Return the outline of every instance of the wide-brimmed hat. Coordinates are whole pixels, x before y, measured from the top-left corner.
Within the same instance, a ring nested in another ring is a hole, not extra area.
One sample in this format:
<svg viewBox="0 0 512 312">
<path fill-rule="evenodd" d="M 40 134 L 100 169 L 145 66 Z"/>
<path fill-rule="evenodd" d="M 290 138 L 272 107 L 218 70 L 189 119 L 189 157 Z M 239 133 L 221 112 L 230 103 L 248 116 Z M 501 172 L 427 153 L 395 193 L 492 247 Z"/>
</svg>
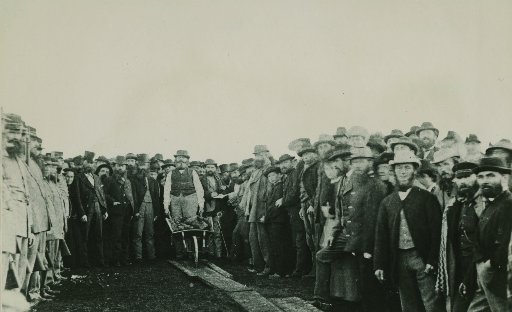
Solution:
<svg viewBox="0 0 512 312">
<path fill-rule="evenodd" d="M 369 137 L 369 133 L 368 130 L 363 127 L 359 126 L 353 126 L 347 131 L 347 135 L 349 138 L 355 136 L 360 136 L 365 138 L 366 139 L 370 138 Z"/>
<path fill-rule="evenodd" d="M 315 147 L 310 144 L 305 144 L 297 153 L 299 157 L 302 157 L 305 153 L 310 152 L 317 154 L 317 151 Z"/>
<path fill-rule="evenodd" d="M 217 166 L 217 163 L 212 159 L 206 159 L 204 163 L 206 167 L 207 166 L 210 165 Z M 196 166 L 200 167 L 201 165 L 201 163 L 197 161 L 193 161 L 192 163 L 191 161 L 191 166 Z"/>
<path fill-rule="evenodd" d="M 219 169 L 221 173 L 224 173 L 229 172 L 229 164 L 221 164 L 220 166 L 219 164 Z"/>
<path fill-rule="evenodd" d="M 253 154 L 255 155 L 266 152 L 269 152 L 269 150 L 267 146 L 265 145 L 257 145 L 254 147 L 254 151 Z"/>
<path fill-rule="evenodd" d="M 347 137 L 348 139 L 347 132 L 347 131 L 345 127 L 338 127 L 335 134 L 333 136 L 335 139 L 339 137 Z"/>
<path fill-rule="evenodd" d="M 129 159 L 137 160 L 137 156 L 133 153 L 127 153 L 125 157 L 127 161 Z"/>
<path fill-rule="evenodd" d="M 370 148 L 366 146 L 364 147 L 352 147 L 350 150 L 350 155 L 351 153 L 350 160 L 359 159 L 374 159 L 374 156 Z"/>
<path fill-rule="evenodd" d="M 506 139 L 502 139 L 493 145 L 491 145 L 486 149 L 486 153 L 487 155 L 490 154 L 491 151 L 497 149 L 502 149 L 512 153 L 512 143 L 510 140 Z"/>
<path fill-rule="evenodd" d="M 116 156 L 115 160 L 115 164 L 120 165 L 126 165 L 126 162 L 127 158 L 125 156 L 119 155 L 117 156 Z"/>
<path fill-rule="evenodd" d="M 305 145 L 311 145 L 310 139 L 308 138 L 298 138 L 300 139 L 296 139 L 289 143 L 288 148 L 288 149 L 292 151 L 297 152 Z"/>
<path fill-rule="evenodd" d="M 173 160 L 172 159 L 169 159 L 165 160 L 163 165 L 160 167 L 163 169 L 170 166 L 174 166 L 175 164 Z"/>
<path fill-rule="evenodd" d="M 374 166 L 376 169 L 378 165 L 385 164 L 389 164 L 390 161 L 393 160 L 394 156 L 394 153 L 390 152 L 382 152 L 374 161 Z"/>
<path fill-rule="evenodd" d="M 163 160 L 163 155 L 160 153 L 156 153 L 158 154 L 155 154 L 153 158 L 159 161 L 163 161 L 164 159 Z"/>
<path fill-rule="evenodd" d="M 390 134 L 389 134 L 384 137 L 384 141 L 387 143 L 389 139 L 394 138 L 399 138 L 404 136 L 403 132 L 401 130 L 397 129 L 393 129 Z"/>
<path fill-rule="evenodd" d="M 229 170 L 227 171 L 231 172 L 235 171 L 239 169 L 239 164 L 237 163 L 230 163 L 229 166 Z"/>
<path fill-rule="evenodd" d="M 450 148 L 444 148 L 446 149 L 441 149 L 435 152 L 433 157 L 434 157 L 432 161 L 433 164 L 437 164 L 442 162 L 450 158 L 453 158 L 460 157 L 460 153 L 456 149 Z"/>
<path fill-rule="evenodd" d="M 418 174 L 426 174 L 432 177 L 437 176 L 438 172 L 437 168 L 432 165 L 428 160 L 421 160 L 421 164 L 418 170 Z"/>
<path fill-rule="evenodd" d="M 388 163 L 393 166 L 400 164 L 405 164 L 409 163 L 414 165 L 418 167 L 422 164 L 419 158 L 413 153 L 409 151 L 402 151 L 394 154 L 394 158 Z"/>
<path fill-rule="evenodd" d="M 378 155 L 379 154 L 383 153 L 386 149 L 386 145 L 383 139 L 379 137 L 375 136 L 371 136 L 367 143 L 367 146 Z"/>
<path fill-rule="evenodd" d="M 20 116 L 16 114 L 8 113 L 2 115 L 4 125 L 5 129 L 12 130 L 18 130 L 23 131 L 21 130 L 26 130 L 25 124 L 21 117 L 22 116 Z"/>
<path fill-rule="evenodd" d="M 319 145 L 325 143 L 335 146 L 336 144 L 332 135 L 326 134 L 322 134 L 318 137 L 320 138 L 314 143 L 314 147 L 317 148 L 318 148 Z"/>
<path fill-rule="evenodd" d="M 434 126 L 431 122 L 423 122 L 421 126 L 416 130 L 416 134 L 419 135 L 421 131 L 429 130 L 433 130 L 436 136 L 440 135 L 439 134 L 439 130 L 436 128 Z"/>
<path fill-rule="evenodd" d="M 177 150 L 176 155 L 175 153 L 174 157 L 187 157 L 185 158 L 190 159 L 190 157 L 188 151 L 184 150 Z"/>
<path fill-rule="evenodd" d="M 480 161 L 479 165 L 474 169 L 475 174 L 477 174 L 484 171 L 490 171 L 497 172 L 503 174 L 510 174 L 512 173 L 512 169 L 506 166 L 506 165 L 503 159 L 496 157 L 483 157 Z"/>
<path fill-rule="evenodd" d="M 416 153 L 420 150 L 419 149 L 418 145 L 413 142 L 411 138 L 405 136 L 401 136 L 403 137 L 398 138 L 398 140 L 390 144 L 392 150 L 393 150 L 395 146 L 400 144 L 408 146 Z"/>
<path fill-rule="evenodd" d="M 468 134 L 470 135 L 466 138 L 465 142 L 466 144 L 471 143 L 481 143 L 481 142 L 477 136 L 476 134 Z"/>
<path fill-rule="evenodd" d="M 148 163 L 149 161 L 149 156 L 150 155 L 142 153 L 144 154 L 138 154 L 137 157 L 137 162 L 140 163 Z"/>
<path fill-rule="evenodd" d="M 459 177 L 457 178 L 468 176 L 474 173 L 474 171 L 478 166 L 478 164 L 471 162 L 462 162 L 455 164 L 452 170 L 456 177 Z"/>
<path fill-rule="evenodd" d="M 99 162 L 109 163 L 109 160 L 104 156 L 100 156 L 96 158 L 96 161 Z"/>
<path fill-rule="evenodd" d="M 405 135 L 406 137 L 410 137 L 411 135 L 416 134 L 417 130 L 421 127 L 417 126 L 411 126 L 410 131 L 408 131 Z"/>
<path fill-rule="evenodd" d="M 254 159 L 252 158 L 248 158 L 250 159 L 244 159 L 242 162 L 241 167 L 240 165 L 239 170 L 243 171 L 250 167 L 254 165 Z"/>
<path fill-rule="evenodd" d="M 279 157 L 279 158 L 275 163 L 276 165 L 288 160 L 292 160 L 296 158 L 288 154 L 284 154 Z"/>
<path fill-rule="evenodd" d="M 339 144 L 332 150 L 329 153 L 326 157 L 328 161 L 332 161 L 338 158 L 344 159 L 345 158 L 349 157 L 351 154 L 351 146 L 347 144 Z"/>
<path fill-rule="evenodd" d="M 102 164 L 97 167 L 95 171 L 95 174 L 98 175 L 101 169 L 106 168 L 108 168 L 109 169 L 111 174 L 113 173 L 113 168 L 109 165 L 111 164 L 106 163 L 104 164 Z"/>
</svg>

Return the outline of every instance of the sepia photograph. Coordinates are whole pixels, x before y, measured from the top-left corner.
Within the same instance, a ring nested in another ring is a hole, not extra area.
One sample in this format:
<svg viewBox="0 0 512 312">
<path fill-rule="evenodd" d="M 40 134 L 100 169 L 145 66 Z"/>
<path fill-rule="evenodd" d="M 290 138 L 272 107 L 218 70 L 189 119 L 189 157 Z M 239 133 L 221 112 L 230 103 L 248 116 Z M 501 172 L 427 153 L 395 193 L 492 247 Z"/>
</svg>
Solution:
<svg viewBox="0 0 512 312">
<path fill-rule="evenodd" d="M 512 1 L 343 0 L 310 1 L 158 0 L 0 0 L 0 96 L 2 143 L 0 214 L 1 281 L 0 312 L 127 311 L 218 312 L 512 312 Z"/>
</svg>

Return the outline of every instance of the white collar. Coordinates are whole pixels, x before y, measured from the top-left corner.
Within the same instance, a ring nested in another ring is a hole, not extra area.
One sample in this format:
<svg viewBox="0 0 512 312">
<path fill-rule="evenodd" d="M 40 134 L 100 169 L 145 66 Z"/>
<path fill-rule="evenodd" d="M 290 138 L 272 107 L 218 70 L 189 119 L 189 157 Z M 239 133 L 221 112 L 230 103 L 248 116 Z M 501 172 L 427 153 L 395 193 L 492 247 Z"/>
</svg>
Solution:
<svg viewBox="0 0 512 312">
<path fill-rule="evenodd" d="M 400 198 L 402 201 L 406 199 L 412 188 L 409 188 L 408 190 L 404 192 L 400 191 L 398 191 L 398 194 Z"/>
</svg>

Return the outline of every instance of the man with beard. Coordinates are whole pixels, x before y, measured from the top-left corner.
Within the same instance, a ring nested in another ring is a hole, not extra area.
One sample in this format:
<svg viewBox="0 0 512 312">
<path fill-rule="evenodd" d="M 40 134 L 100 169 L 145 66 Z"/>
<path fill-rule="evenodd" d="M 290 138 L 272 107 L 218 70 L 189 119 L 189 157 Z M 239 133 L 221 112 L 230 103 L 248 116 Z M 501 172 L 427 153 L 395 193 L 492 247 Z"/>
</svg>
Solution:
<svg viewBox="0 0 512 312">
<path fill-rule="evenodd" d="M 112 248 L 112 265 L 117 267 L 130 264 L 128 258 L 130 221 L 133 216 L 133 208 L 135 205 L 133 195 L 131 182 L 127 177 L 127 162 L 124 156 L 117 156 L 114 172 L 113 176 L 107 179 L 104 188 L 106 201 L 108 209 L 108 216 L 107 223 L 111 234 Z"/>
<path fill-rule="evenodd" d="M 477 289 L 468 311 L 507 311 L 507 251 L 511 235 L 512 221 L 512 195 L 505 186 L 512 171 L 501 158 L 493 157 L 483 157 L 474 172 L 477 176 L 477 182 L 480 186 L 481 194 L 479 198 L 479 205 L 476 209 L 478 215 L 480 210 L 478 229 L 478 238 L 476 245 L 475 257 L 477 276 Z"/>
<path fill-rule="evenodd" d="M 338 127 L 336 133 L 333 137 L 335 142 L 337 145 L 342 144 L 347 144 L 348 142 L 348 140 L 347 131 L 345 127 Z"/>
<path fill-rule="evenodd" d="M 71 250 L 70 267 L 74 269 L 85 266 L 88 262 L 86 261 L 87 255 L 84 245 L 86 243 L 85 236 L 87 217 L 80 200 L 79 188 L 78 183 L 73 170 L 67 170 L 65 173 L 65 178 L 68 189 L 70 204 L 70 217 L 68 221 L 69 230 L 68 233 L 68 244 Z"/>
<path fill-rule="evenodd" d="M 109 218 L 103 220 L 102 225 L 103 252 L 104 262 L 106 266 L 110 265 L 112 262 L 112 253 L 113 247 L 111 225 L 110 218 Z M 113 174 L 113 169 L 110 163 L 100 165 L 96 168 L 95 173 L 100 179 L 101 183 L 101 186 L 105 194 L 105 188 L 108 180 Z"/>
<path fill-rule="evenodd" d="M 369 134 L 368 130 L 360 126 L 354 126 L 349 129 L 347 134 L 349 139 L 348 142 L 349 145 L 355 147 L 364 147 L 367 145 L 369 138 Z"/>
<path fill-rule="evenodd" d="M 268 185 L 268 179 L 264 176 L 263 172 L 271 166 L 270 155 L 268 148 L 264 145 L 256 145 L 254 149 L 255 160 L 254 165 L 255 169 L 248 182 L 248 186 L 246 190 L 241 204 L 245 211 L 245 215 L 248 217 L 249 227 L 249 239 L 254 267 L 258 271 L 258 275 L 268 276 L 270 272 L 270 255 L 268 235 L 265 226 L 265 198 Z"/>
<path fill-rule="evenodd" d="M 87 257 L 85 260 L 85 267 L 89 267 L 92 260 L 94 259 L 93 265 L 104 266 L 103 245 L 103 222 L 108 216 L 107 212 L 104 192 L 100 178 L 93 173 L 94 168 L 93 163 L 94 153 L 86 151 L 82 163 L 82 172 L 76 177 L 77 179 L 81 204 L 86 214 L 86 223 L 85 242 L 84 246 Z"/>
<path fill-rule="evenodd" d="M 501 139 L 500 141 L 493 145 L 487 148 L 486 153 L 485 151 L 486 156 L 493 157 L 497 157 L 503 160 L 507 167 L 511 167 L 512 163 L 512 142 L 507 139 Z M 510 191 L 512 188 L 512 174 L 509 178 L 508 185 Z"/>
<path fill-rule="evenodd" d="M 375 274 L 378 280 L 382 282 L 388 279 L 398 287 L 403 311 L 436 311 L 435 278 L 434 274 L 439 252 L 441 225 L 441 209 L 438 201 L 434 195 L 427 191 L 413 186 L 416 171 L 422 162 L 412 153 L 400 153 L 395 155 L 394 160 L 390 162 L 396 176 L 398 189 L 383 200 L 380 206 L 376 229 L 374 259 Z"/>
<path fill-rule="evenodd" d="M 305 143 L 298 152 L 298 156 L 302 158 L 304 166 L 299 175 L 299 184 L 301 207 L 299 211 L 299 216 L 304 223 L 304 227 L 306 235 L 306 242 L 312 258 L 311 262 L 313 266 L 311 273 L 315 270 L 315 257 L 316 251 L 314 237 L 314 221 L 313 214 L 306 211 L 314 211 L 314 201 L 316 194 L 316 190 L 318 183 L 318 172 L 319 164 L 317 150 L 310 144 Z"/>
<path fill-rule="evenodd" d="M 166 175 L 168 174 L 175 169 L 175 164 L 173 160 L 169 159 L 165 160 L 163 165 L 161 167 L 163 171 L 165 174 Z"/>
<path fill-rule="evenodd" d="M 16 288 L 21 288 L 25 280 L 28 267 L 28 246 L 32 244 L 35 236 L 31 233 L 32 221 L 31 211 L 29 207 L 29 190 L 26 184 L 26 178 L 22 170 L 23 166 L 22 153 L 25 127 L 23 122 L 19 116 L 14 114 L 7 114 L 5 118 L 4 134 L 5 152 L 2 159 L 3 175 L 3 183 L 7 186 L 8 196 L 11 199 L 9 205 L 11 210 L 13 211 L 17 246 L 17 252 L 15 266 L 17 270 L 16 274 L 18 278 L 17 282 L 19 283 Z"/>
<path fill-rule="evenodd" d="M 167 175 L 164 187 L 164 212 L 169 216 L 180 226 L 185 221 L 192 220 L 196 218 L 198 214 L 202 215 L 204 207 L 204 191 L 201 183 L 200 178 L 196 172 L 188 167 L 190 156 L 186 150 L 178 150 L 174 156 L 177 168 Z M 185 253 L 184 246 L 179 241 L 175 241 L 176 251 L 178 258 L 185 258 Z"/>
<path fill-rule="evenodd" d="M 333 137 L 326 134 L 322 134 L 317 142 L 315 142 L 314 146 L 318 153 L 320 162 L 317 171 L 318 179 L 314 198 L 313 207 L 307 209 L 307 214 L 313 221 L 312 228 L 312 232 L 314 243 L 315 252 L 320 249 L 320 238 L 322 237 L 323 229 L 325 222 L 325 218 L 321 212 L 321 203 L 323 203 L 327 200 L 328 192 L 330 185 L 330 180 L 327 176 L 323 168 L 326 161 L 326 156 L 334 147 L 335 143 Z M 313 270 L 308 276 L 313 278 L 315 274 Z"/>
<path fill-rule="evenodd" d="M 475 243 L 478 238 L 478 216 L 476 212 L 476 199 L 479 195 L 478 188 L 476 181 L 476 176 L 473 171 L 478 165 L 470 162 L 462 162 L 457 164 L 452 168 L 455 176 L 454 180 L 457 186 L 456 202 L 448 208 L 447 215 L 447 247 L 449 252 L 447 252 L 448 286 L 446 294 L 450 296 L 451 311 L 456 312 L 462 312 L 467 311 L 472 298 L 476 281 L 472 273 Z"/>
<path fill-rule="evenodd" d="M 293 165 L 293 161 L 295 158 L 285 153 L 284 155 L 280 156 L 277 163 L 283 175 L 283 197 L 275 202 L 275 207 L 284 209 L 288 212 L 290 220 L 292 239 L 292 244 L 295 248 L 295 261 L 291 260 L 290 265 L 295 265 L 292 276 L 297 277 L 303 276 L 309 272 L 311 268 L 311 255 L 306 243 L 304 223 L 299 217 L 300 203 L 300 190 L 299 175 L 301 168 L 296 169 Z M 303 162 L 301 162 L 301 167 L 303 166 Z"/>
<path fill-rule="evenodd" d="M 390 169 L 389 161 L 393 159 L 393 153 L 385 152 L 377 157 L 373 163 L 374 171 L 379 178 L 386 186 L 386 195 L 391 194 L 394 190 L 394 186 L 391 181 L 390 176 L 392 173 Z"/>
<path fill-rule="evenodd" d="M 421 183 L 426 190 L 432 193 L 438 192 L 439 186 L 437 185 L 438 175 L 438 168 L 434 167 L 431 163 L 425 160 L 421 160 L 422 163 L 417 173 L 417 179 L 419 183 Z"/>
<path fill-rule="evenodd" d="M 232 232 L 236 225 L 237 221 L 235 207 L 228 202 L 230 200 L 224 202 L 224 209 L 220 218 L 221 228 L 226 246 L 226 251 L 231 250 L 232 244 Z M 226 188 L 223 192 L 226 196 L 227 194 L 229 199 L 229 194 L 234 193 L 234 188 L 236 184 L 232 179 L 232 173 L 237 171 L 238 167 L 238 163 L 232 163 L 230 164 L 220 165 L 219 168 L 220 168 L 222 181 Z"/>
<path fill-rule="evenodd" d="M 226 207 L 226 201 L 222 198 L 217 198 L 226 191 L 227 188 L 222 179 L 216 172 L 217 168 L 217 164 L 213 159 L 208 159 L 205 161 L 206 169 L 206 175 L 201 180 L 204 191 L 205 207 L 204 216 L 208 218 L 210 226 L 213 230 L 213 235 L 210 235 L 209 240 L 209 251 L 211 256 L 220 259 L 222 256 L 222 249 L 223 251 L 221 232 L 221 220 L 222 214 Z"/>
<path fill-rule="evenodd" d="M 484 158 L 484 154 L 481 151 L 481 142 L 477 136 L 476 134 L 469 134 L 465 141 L 466 153 L 464 159 L 465 161 L 469 162 L 478 163 L 483 156 Z"/>
<path fill-rule="evenodd" d="M 237 217 L 237 223 L 233 231 L 232 238 L 232 247 L 231 256 L 234 261 L 246 260 L 251 261 L 251 254 L 249 240 L 249 229 L 244 209 L 241 204 L 243 196 L 247 187 L 249 179 L 254 169 L 253 164 L 254 160 L 252 158 L 243 160 L 239 170 L 239 178 L 232 177 L 239 186 L 238 191 L 234 197 L 229 197 L 230 204 L 236 207 L 235 210 Z"/>
<path fill-rule="evenodd" d="M 134 253 L 135 263 L 142 264 L 142 254 L 143 246 L 146 253 L 146 260 L 151 261 L 155 260 L 154 231 L 154 218 L 159 209 L 159 201 L 160 191 L 157 181 L 149 177 L 148 173 L 149 169 L 149 156 L 146 154 L 138 154 L 138 170 L 137 174 L 132 176 L 130 180 L 134 194 L 134 200 L 135 204 L 134 211 L 134 218 L 132 221 L 132 249 Z"/>
<path fill-rule="evenodd" d="M 434 160 L 434 153 L 438 151 L 438 148 L 435 146 L 437 138 L 439 134 L 439 130 L 433 126 L 432 122 L 424 122 L 416 131 L 417 135 L 422 142 L 422 147 L 423 159 L 430 161 Z"/>
<path fill-rule="evenodd" d="M 28 164 L 23 167 L 29 192 L 29 206 L 31 210 L 33 225 L 31 230 L 34 235 L 34 243 L 29 246 L 28 261 L 29 259 L 29 272 L 23 286 L 29 301 L 35 301 L 41 298 L 39 288 L 39 271 L 45 271 L 46 268 L 44 264 L 47 232 L 50 230 L 52 224 L 48 212 L 48 206 L 47 201 L 50 200 L 50 196 L 43 184 L 44 183 L 41 168 L 36 161 L 39 161 L 41 154 L 41 139 L 37 137 L 36 129 L 32 127 L 28 126 L 28 135 L 30 138 L 30 155 Z"/>
</svg>

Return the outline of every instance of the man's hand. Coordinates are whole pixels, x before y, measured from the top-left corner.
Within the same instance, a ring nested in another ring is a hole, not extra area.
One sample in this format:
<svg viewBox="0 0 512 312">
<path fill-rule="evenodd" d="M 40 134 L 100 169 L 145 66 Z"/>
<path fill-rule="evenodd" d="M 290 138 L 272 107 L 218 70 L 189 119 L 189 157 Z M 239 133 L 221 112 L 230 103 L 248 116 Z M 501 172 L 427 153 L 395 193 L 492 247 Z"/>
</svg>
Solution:
<svg viewBox="0 0 512 312">
<path fill-rule="evenodd" d="M 213 192 L 212 191 L 211 196 L 214 197 L 218 196 L 218 193 L 217 192 Z"/>
<path fill-rule="evenodd" d="M 87 223 L 87 219 L 88 220 L 86 215 L 83 215 L 81 218 L 81 222 L 85 223 L 86 221 Z"/>
<path fill-rule="evenodd" d="M 328 237 L 327 240 L 327 246 L 331 247 L 333 243 L 334 239 L 334 238 L 332 235 Z"/>
<path fill-rule="evenodd" d="M 430 274 L 434 271 L 434 267 L 432 265 L 428 264 L 427 263 L 424 271 L 426 274 Z"/>
<path fill-rule="evenodd" d="M 108 214 L 106 211 L 104 215 L 103 213 L 103 220 L 106 220 L 108 218 Z"/>
<path fill-rule="evenodd" d="M 467 293 L 467 288 L 464 283 L 461 283 L 458 290 L 460 295 L 463 297 L 466 297 Z"/>
<path fill-rule="evenodd" d="M 116 206 L 122 204 L 119 202 L 113 202 L 113 205 Z"/>
<path fill-rule="evenodd" d="M 280 207 L 282 204 L 283 199 L 281 198 L 279 199 L 275 202 L 275 206 L 278 207 Z"/>
<path fill-rule="evenodd" d="M 170 217 L 170 213 L 169 209 L 165 209 L 164 212 L 167 217 Z"/>
<path fill-rule="evenodd" d="M 364 252 L 366 253 L 363 253 L 363 257 L 366 259 L 371 259 L 372 258 L 372 254 L 368 253 Z"/>
<path fill-rule="evenodd" d="M 222 191 L 226 190 L 227 188 L 227 187 L 223 185 L 220 187 Z"/>
<path fill-rule="evenodd" d="M 305 213 L 304 208 L 301 208 L 299 212 L 299 215 L 300 219 L 304 220 L 305 218 Z"/>
<path fill-rule="evenodd" d="M 381 282 L 383 282 L 385 280 L 384 275 L 384 271 L 382 270 L 376 270 L 375 273 L 376 278 Z"/>
<path fill-rule="evenodd" d="M 140 213 L 138 211 L 134 216 L 135 218 L 139 218 L 140 217 Z"/>
<path fill-rule="evenodd" d="M 28 240 L 28 245 L 31 246 L 32 246 L 35 240 L 35 235 L 33 233 L 29 233 Z"/>
<path fill-rule="evenodd" d="M 314 208 L 311 206 L 309 206 L 307 210 L 307 214 L 312 215 L 314 214 Z"/>
<path fill-rule="evenodd" d="M 263 216 L 260 218 L 260 222 L 265 222 L 265 216 Z"/>
</svg>

